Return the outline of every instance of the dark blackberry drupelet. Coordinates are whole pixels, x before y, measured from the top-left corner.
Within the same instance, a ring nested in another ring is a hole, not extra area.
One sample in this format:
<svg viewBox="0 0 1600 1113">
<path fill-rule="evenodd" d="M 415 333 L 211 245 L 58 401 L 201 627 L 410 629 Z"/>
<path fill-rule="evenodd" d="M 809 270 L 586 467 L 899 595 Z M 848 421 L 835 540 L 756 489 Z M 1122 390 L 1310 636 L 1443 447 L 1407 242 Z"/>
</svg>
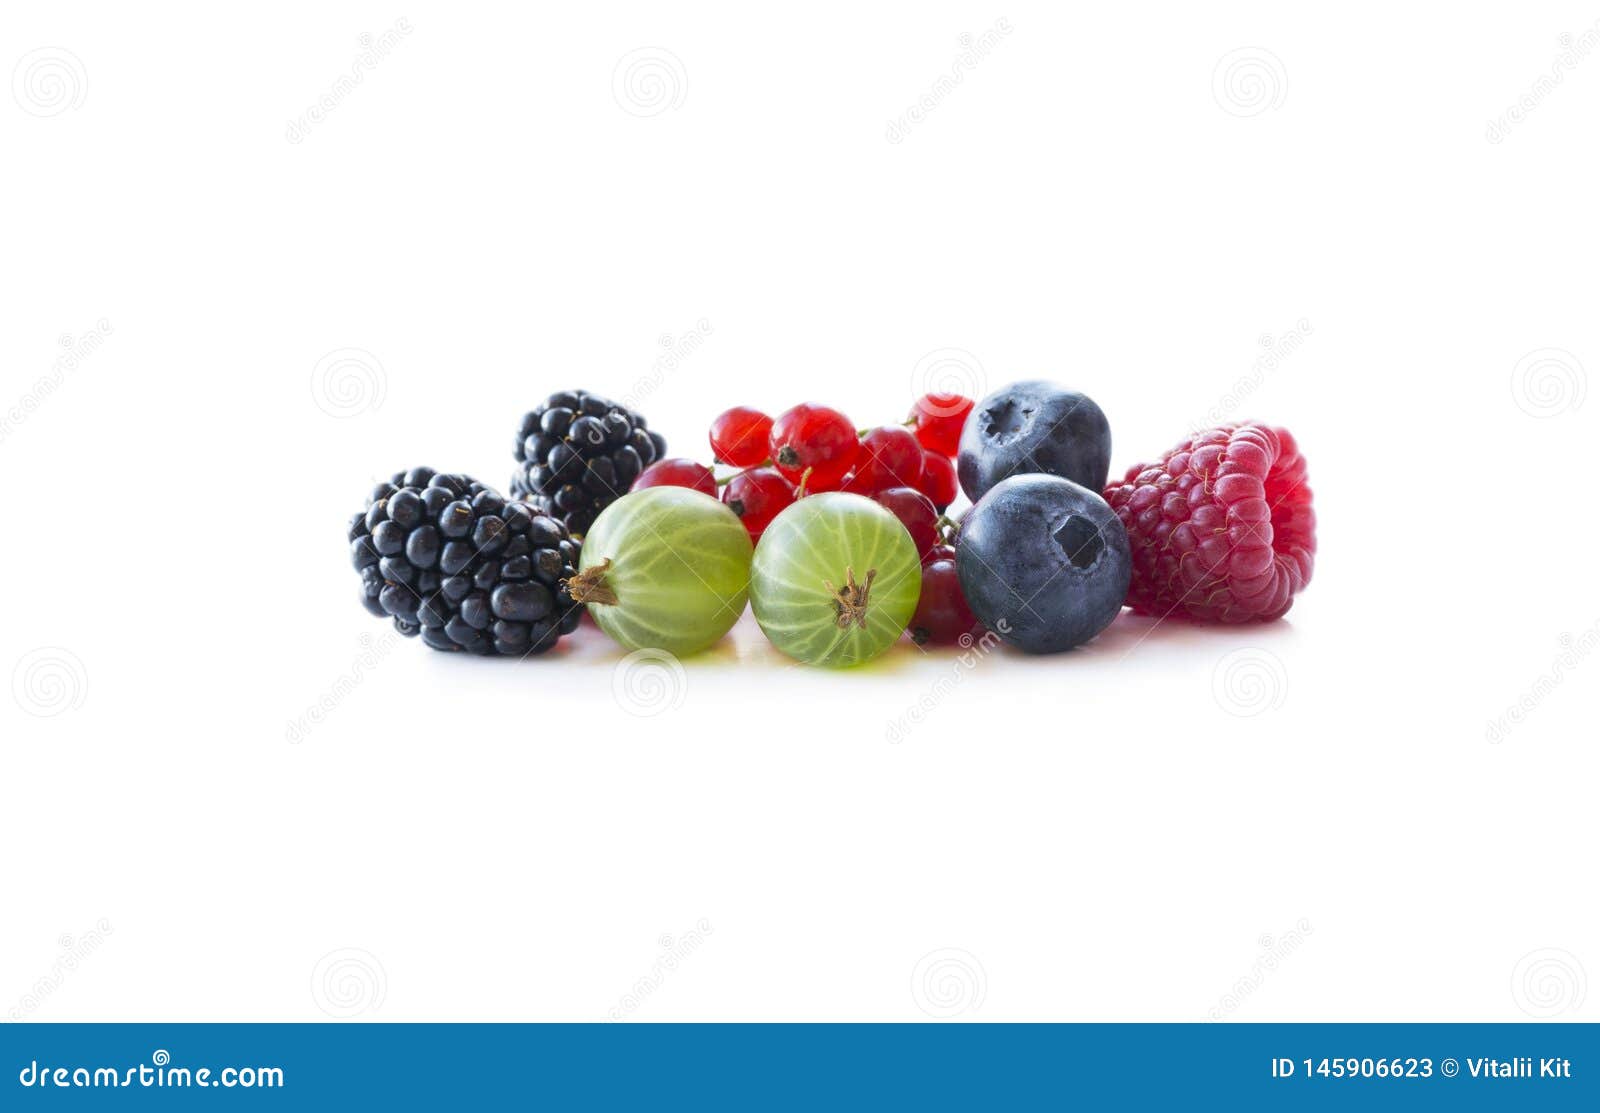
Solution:
<svg viewBox="0 0 1600 1113">
<path fill-rule="evenodd" d="M 513 496 L 525 498 L 541 511 L 561 520 L 575 536 L 585 534 L 603 509 L 626 492 L 645 467 L 666 456 L 666 441 L 657 433 L 647 430 L 644 417 L 603 397 L 582 391 L 566 391 L 553 394 L 540 406 L 524 416 L 516 439 L 515 456 L 519 466 L 510 484 Z"/>
<path fill-rule="evenodd" d="M 378 485 L 369 496 L 366 510 L 350 519 L 349 536 L 351 559 L 363 582 L 362 602 L 373 615 L 392 618 L 401 634 L 420 637 L 434 649 L 490 655 L 525 656 L 544 652 L 576 628 L 582 613 L 561 584 L 576 573 L 580 549 L 561 523 L 526 504 L 508 500 L 469 477 L 415 468 Z"/>
</svg>

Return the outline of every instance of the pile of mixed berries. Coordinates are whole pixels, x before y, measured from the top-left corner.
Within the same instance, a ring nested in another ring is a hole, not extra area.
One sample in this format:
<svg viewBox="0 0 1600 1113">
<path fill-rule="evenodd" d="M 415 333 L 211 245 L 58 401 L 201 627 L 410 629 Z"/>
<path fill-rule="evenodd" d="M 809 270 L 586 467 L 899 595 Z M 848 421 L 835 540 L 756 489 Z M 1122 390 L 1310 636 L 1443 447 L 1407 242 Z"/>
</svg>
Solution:
<svg viewBox="0 0 1600 1113">
<path fill-rule="evenodd" d="M 810 664 L 849 665 L 872 658 L 906 633 L 919 645 L 969 644 L 986 631 L 1026 652 L 1055 652 L 1088 642 L 1128 606 L 1141 615 L 1221 624 L 1276 619 L 1310 580 L 1315 549 L 1314 517 L 1304 458 L 1287 430 L 1249 422 L 1203 430 L 1109 485 L 1111 426 L 1094 400 L 1049 382 L 1023 380 L 976 400 L 935 392 L 917 399 L 904 422 L 860 429 L 838 408 L 804 402 L 774 416 L 744 405 L 725 410 L 709 426 L 710 463 L 666 455 L 666 440 L 639 413 L 588 391 L 561 391 L 527 414 L 519 425 L 510 500 L 467 477 L 414 468 L 377 487 L 348 532 L 366 607 L 438 649 L 520 656 L 543 652 L 577 627 L 583 609 L 625 647 L 691 652 L 721 638 L 748 606 L 777 648 Z M 962 493 L 973 503 L 958 520 L 948 516 Z"/>
</svg>

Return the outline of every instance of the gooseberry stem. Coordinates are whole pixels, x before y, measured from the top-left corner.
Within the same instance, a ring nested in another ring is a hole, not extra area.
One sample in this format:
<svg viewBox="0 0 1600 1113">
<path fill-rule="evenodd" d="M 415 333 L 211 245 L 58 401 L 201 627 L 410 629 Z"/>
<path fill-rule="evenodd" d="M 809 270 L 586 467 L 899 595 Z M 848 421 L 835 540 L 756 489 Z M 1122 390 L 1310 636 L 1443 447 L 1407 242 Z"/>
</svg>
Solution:
<svg viewBox="0 0 1600 1113">
<path fill-rule="evenodd" d="M 836 624 L 841 629 L 848 629 L 852 624 L 864 630 L 867 625 L 867 612 L 872 584 L 877 574 L 877 568 L 869 569 L 863 582 L 857 584 L 853 567 L 848 566 L 845 587 L 837 588 L 828 580 L 824 581 L 826 588 L 833 597 L 836 610 Z"/>
<path fill-rule="evenodd" d="M 604 575 L 613 564 L 609 557 L 600 563 L 562 582 L 575 603 L 595 603 L 603 605 L 615 605 L 620 601 Z"/>
</svg>

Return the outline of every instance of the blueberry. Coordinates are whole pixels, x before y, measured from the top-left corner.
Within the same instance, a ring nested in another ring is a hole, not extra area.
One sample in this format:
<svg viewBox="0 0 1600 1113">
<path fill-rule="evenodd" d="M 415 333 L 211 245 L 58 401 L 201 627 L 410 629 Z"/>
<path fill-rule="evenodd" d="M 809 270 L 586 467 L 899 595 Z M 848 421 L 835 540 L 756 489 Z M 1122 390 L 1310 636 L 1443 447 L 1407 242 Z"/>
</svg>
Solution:
<svg viewBox="0 0 1600 1113">
<path fill-rule="evenodd" d="M 1015 474 L 1038 473 L 1061 476 L 1099 493 L 1105 486 L 1110 464 L 1111 436 L 1106 416 L 1092 399 L 1045 381 L 1025 381 L 1012 384 L 987 396 L 974 407 L 963 428 L 958 459 L 958 477 L 963 491 L 975 503 L 999 482 Z"/>
<path fill-rule="evenodd" d="M 1098 494 L 1066 479 L 1044 475 L 1020 475 L 1000 481 L 965 515 L 956 554 L 957 572 L 964 595 L 976 617 L 1008 643 L 1030 653 L 1059 652 L 1093 639 L 1116 617 L 1124 603 L 1131 576 L 1131 555 L 1124 525 Z"/>
</svg>

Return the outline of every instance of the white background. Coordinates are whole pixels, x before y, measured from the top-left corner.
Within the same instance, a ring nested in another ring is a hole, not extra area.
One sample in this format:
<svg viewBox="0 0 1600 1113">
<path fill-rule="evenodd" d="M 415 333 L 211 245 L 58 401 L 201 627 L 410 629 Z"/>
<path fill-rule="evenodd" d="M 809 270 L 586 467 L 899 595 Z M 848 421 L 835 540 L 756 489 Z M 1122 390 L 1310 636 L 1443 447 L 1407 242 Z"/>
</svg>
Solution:
<svg viewBox="0 0 1600 1113">
<path fill-rule="evenodd" d="M 1429 16 L 1375 3 L 1312 16 L 1262 4 L 1120 10 L 947 4 L 811 5 L 782 18 L 736 8 L 291 5 L 236 15 L 200 5 L 141 13 L 111 3 L 6 5 L 0 143 L 5 153 L 0 339 L 6 492 L 0 717 L 0 1014 L 29 1020 L 582 1019 L 1338 1020 L 1596 1018 L 1597 928 L 1595 452 L 1600 400 L 1584 397 L 1600 360 L 1594 143 L 1600 113 L 1600 10 L 1572 2 Z M 520 663 L 453 658 L 386 634 L 358 605 L 342 531 L 375 478 L 420 462 L 505 484 L 518 416 L 556 388 L 632 396 L 679 453 L 705 457 L 704 427 L 726 405 L 831 401 L 862 424 L 898 420 L 939 361 L 974 386 L 1047 375 L 1097 398 L 1115 429 L 1114 473 L 1165 449 L 1205 415 L 1262 418 L 1293 429 L 1309 458 L 1321 530 L 1316 578 L 1283 623 L 1212 631 L 1122 618 L 1090 648 L 1055 658 L 898 651 L 850 675 L 790 667 L 746 618 L 726 643 L 673 675 L 618 672 L 622 654 L 590 626 L 552 658 Z M 341 94 L 369 33 L 394 45 Z M 887 729 L 923 704 L 932 713 L 893 742 Z M 333 107 L 290 138 L 291 124 L 325 96 Z M 991 46 L 964 65 L 961 35 Z"/>
</svg>

